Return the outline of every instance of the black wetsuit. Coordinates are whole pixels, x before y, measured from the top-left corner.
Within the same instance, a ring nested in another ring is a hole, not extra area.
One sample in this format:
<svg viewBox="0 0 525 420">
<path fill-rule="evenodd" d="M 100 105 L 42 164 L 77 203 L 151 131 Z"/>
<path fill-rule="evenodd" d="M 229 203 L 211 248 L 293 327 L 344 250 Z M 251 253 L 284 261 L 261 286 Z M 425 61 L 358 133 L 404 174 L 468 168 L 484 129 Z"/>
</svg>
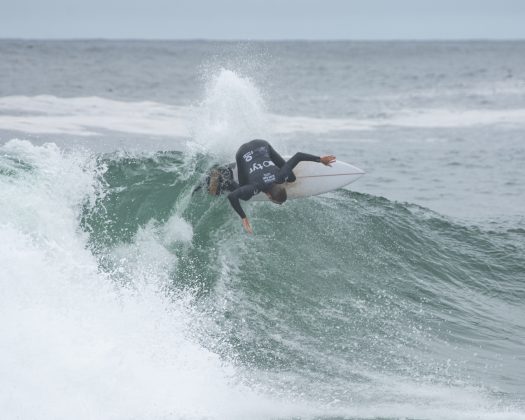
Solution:
<svg viewBox="0 0 525 420">
<path fill-rule="evenodd" d="M 294 182 L 296 178 L 292 171 L 297 164 L 302 161 L 310 161 L 319 162 L 321 157 L 299 152 L 286 162 L 266 140 L 253 140 L 240 147 L 236 155 L 236 159 L 239 182 L 239 186 L 227 196 L 232 206 L 242 219 L 246 216 L 240 204 L 239 199 L 246 201 L 261 191 L 265 192 L 269 190 L 274 183 Z"/>
</svg>

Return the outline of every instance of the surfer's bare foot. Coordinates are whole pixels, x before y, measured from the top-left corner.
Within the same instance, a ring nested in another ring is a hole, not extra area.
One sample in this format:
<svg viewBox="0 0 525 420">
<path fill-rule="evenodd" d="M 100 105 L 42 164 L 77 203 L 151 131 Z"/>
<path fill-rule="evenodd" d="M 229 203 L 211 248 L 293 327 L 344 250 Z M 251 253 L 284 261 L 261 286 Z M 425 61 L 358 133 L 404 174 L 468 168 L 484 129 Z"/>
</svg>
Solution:
<svg viewBox="0 0 525 420">
<path fill-rule="evenodd" d="M 336 161 L 336 157 L 333 155 L 326 155 L 328 156 L 324 156 L 320 157 L 320 162 L 327 166 L 329 166 Z"/>
</svg>

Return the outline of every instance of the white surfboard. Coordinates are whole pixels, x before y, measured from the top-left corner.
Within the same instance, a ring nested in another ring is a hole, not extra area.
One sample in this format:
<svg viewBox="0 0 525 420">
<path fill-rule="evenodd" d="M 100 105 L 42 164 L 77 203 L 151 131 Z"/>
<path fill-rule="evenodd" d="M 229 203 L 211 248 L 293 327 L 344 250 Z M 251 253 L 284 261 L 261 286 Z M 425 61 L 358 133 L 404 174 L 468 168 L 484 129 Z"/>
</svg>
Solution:
<svg viewBox="0 0 525 420">
<path fill-rule="evenodd" d="M 317 162 L 302 161 L 292 170 L 296 176 L 296 181 L 292 183 L 285 183 L 288 199 L 302 198 L 321 194 L 332 191 L 345 186 L 359 179 L 365 172 L 357 167 L 342 161 L 336 161 L 329 167 Z M 263 193 L 259 193 L 251 199 L 256 200 L 268 200 L 267 196 Z M 238 183 L 237 167 L 233 168 L 234 178 Z"/>
</svg>

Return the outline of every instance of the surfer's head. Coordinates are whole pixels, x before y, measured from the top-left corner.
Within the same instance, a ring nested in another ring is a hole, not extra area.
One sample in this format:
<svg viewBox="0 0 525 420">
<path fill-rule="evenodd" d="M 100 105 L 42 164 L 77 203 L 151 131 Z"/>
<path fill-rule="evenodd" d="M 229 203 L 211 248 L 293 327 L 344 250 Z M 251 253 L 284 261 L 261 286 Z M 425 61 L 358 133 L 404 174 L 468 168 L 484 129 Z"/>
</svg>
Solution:
<svg viewBox="0 0 525 420">
<path fill-rule="evenodd" d="M 287 199 L 287 193 L 285 187 L 281 184 L 274 183 L 266 193 L 271 201 L 277 204 L 281 204 L 285 202 Z"/>
</svg>

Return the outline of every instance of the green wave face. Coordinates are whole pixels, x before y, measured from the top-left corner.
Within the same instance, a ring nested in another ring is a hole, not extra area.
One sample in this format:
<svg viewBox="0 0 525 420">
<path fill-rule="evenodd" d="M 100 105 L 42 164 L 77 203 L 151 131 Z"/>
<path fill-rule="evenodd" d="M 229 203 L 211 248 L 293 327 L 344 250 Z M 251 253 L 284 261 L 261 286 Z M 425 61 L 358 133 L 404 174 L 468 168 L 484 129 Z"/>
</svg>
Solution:
<svg viewBox="0 0 525 420">
<path fill-rule="evenodd" d="M 521 357 L 525 324 L 523 317 L 525 249 L 521 228 L 486 230 L 453 221 L 421 207 L 345 190 L 275 206 L 269 202 L 245 203 L 255 234 L 247 235 L 226 199 L 194 190 L 213 163 L 211 156 L 173 152 L 131 155 L 115 154 L 92 156 L 76 152 L 64 152 L 51 143 L 40 147 L 15 140 L 3 146 L 0 156 L 0 287 L 0 304 L 5 358 L 14 362 L 3 370 L 6 383 L 28 392 L 10 394 L 13 402 L 30 397 L 52 412 L 65 400 L 88 394 L 87 406 L 99 411 L 110 394 L 123 405 L 111 405 L 118 418 L 160 418 L 171 412 L 182 418 L 520 418 L 523 411 L 524 361 Z"/>
<path fill-rule="evenodd" d="M 191 290 L 203 320 L 194 324 L 202 339 L 225 358 L 265 377 L 265 387 L 286 392 L 299 383 L 302 393 L 318 399 L 332 398 L 349 401 L 348 389 L 359 390 L 352 394 L 352 402 L 382 399 L 385 385 L 405 380 L 458 387 L 468 378 L 473 387 L 498 378 L 506 369 L 513 379 L 506 382 L 505 393 L 518 395 L 525 376 L 514 373 L 524 365 L 514 358 L 523 342 L 509 338 L 520 336 L 523 330 L 522 304 L 525 292 L 521 284 L 525 261 L 522 231 L 496 232 L 460 225 L 415 205 L 391 202 L 383 198 L 341 190 L 328 195 L 289 202 L 279 207 L 265 202 L 245 204 L 255 232 L 252 237 L 243 233 L 240 221 L 224 197 L 211 197 L 201 191 L 191 194 L 209 165 L 206 156 L 187 157 L 177 153 L 161 153 L 149 156 L 127 157 L 104 156 L 98 164 L 107 168 L 103 175 L 104 193 L 93 207 L 84 207 L 81 227 L 90 233 L 90 244 L 105 270 L 115 271 L 115 260 L 107 257 L 115 247 L 134 242 L 147 225 L 161 236 L 172 217 L 179 217 L 193 227 L 191 243 L 172 242 L 162 245 L 179 260 L 169 271 L 171 288 Z"/>
</svg>

